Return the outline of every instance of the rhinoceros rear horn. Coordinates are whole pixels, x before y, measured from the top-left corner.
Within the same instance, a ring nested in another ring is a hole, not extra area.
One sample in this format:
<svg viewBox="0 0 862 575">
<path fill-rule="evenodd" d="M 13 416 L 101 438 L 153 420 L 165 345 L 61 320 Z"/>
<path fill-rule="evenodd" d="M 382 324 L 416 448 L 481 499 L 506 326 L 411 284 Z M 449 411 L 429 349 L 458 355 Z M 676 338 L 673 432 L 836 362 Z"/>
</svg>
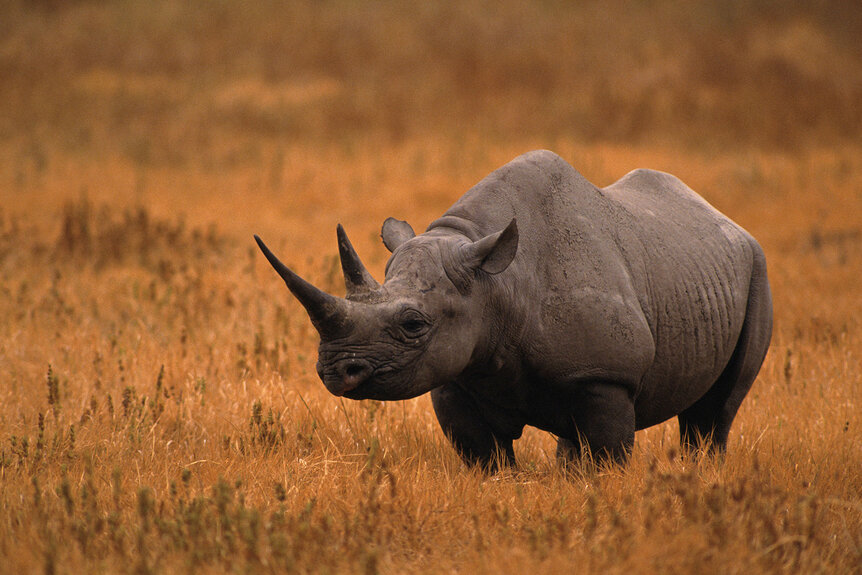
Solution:
<svg viewBox="0 0 862 575">
<path fill-rule="evenodd" d="M 259 247 L 269 262 L 285 282 L 288 288 L 305 308 L 314 326 L 323 338 L 338 337 L 343 331 L 347 324 L 348 301 L 335 297 L 317 288 L 299 276 L 285 265 L 273 254 L 256 234 L 254 237 Z"/>
<path fill-rule="evenodd" d="M 337 227 L 337 233 L 339 252 L 341 264 L 348 296 L 370 291 L 380 288 L 379 284 L 371 275 L 362 263 L 348 238 L 340 223 Z"/>
</svg>

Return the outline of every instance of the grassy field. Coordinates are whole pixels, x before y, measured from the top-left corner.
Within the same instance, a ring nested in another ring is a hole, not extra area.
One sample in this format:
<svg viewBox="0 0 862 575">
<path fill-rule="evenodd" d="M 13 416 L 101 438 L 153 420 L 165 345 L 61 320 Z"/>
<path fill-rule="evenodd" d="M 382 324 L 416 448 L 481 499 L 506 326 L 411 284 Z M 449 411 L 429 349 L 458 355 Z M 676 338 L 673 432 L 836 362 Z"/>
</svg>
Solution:
<svg viewBox="0 0 862 575">
<path fill-rule="evenodd" d="M 470 2 L 407 6 L 399 2 L 219 2 L 10 0 L 0 8 L 0 573 L 445 572 L 486 573 L 862 573 L 862 108 L 861 11 L 855 2 L 612 2 Z M 554 464 L 552 436 L 532 429 L 515 445 L 521 468 L 489 477 L 463 466 L 439 430 L 427 397 L 395 403 L 341 401 L 327 394 L 314 371 L 317 334 L 251 240 L 256 232 L 295 270 L 334 293 L 343 293 L 334 233 L 339 221 L 379 280 L 388 254 L 377 237 L 382 220 L 393 215 L 421 230 L 468 188 L 501 164 L 534 147 L 554 149 L 597 185 L 607 185 L 637 166 L 671 171 L 751 232 L 766 250 L 775 303 L 775 330 L 768 358 L 734 425 L 726 458 L 680 458 L 675 421 L 639 433 L 627 467 L 565 473 Z"/>
</svg>

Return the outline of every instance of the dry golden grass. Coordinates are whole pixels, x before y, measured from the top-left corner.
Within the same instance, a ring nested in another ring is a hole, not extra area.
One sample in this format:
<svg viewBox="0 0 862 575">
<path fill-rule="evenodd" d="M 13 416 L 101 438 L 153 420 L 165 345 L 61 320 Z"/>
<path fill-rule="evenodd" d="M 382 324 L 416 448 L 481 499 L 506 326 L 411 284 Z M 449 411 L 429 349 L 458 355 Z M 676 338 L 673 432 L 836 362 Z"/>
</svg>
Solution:
<svg viewBox="0 0 862 575">
<path fill-rule="evenodd" d="M 616 3 L 546 3 L 537 12 L 512 1 L 404 9 L 400 3 L 261 3 L 242 9 L 234 2 L 5 2 L 0 10 L 0 380 L 0 573 L 344 572 L 611 573 L 860 572 L 862 541 L 862 148 L 859 129 L 862 71 L 857 52 L 862 16 L 853 3 L 836 3 L 821 13 L 803 3 L 650 3 L 650 10 Z M 316 333 L 250 240 L 258 232 L 297 270 L 331 292 L 342 290 L 333 228 L 341 221 L 371 270 L 380 278 L 387 254 L 376 235 L 383 219 L 391 214 L 423 228 L 473 183 L 514 156 L 537 147 L 554 149 L 600 186 L 638 166 L 674 172 L 755 235 L 766 250 L 775 300 L 775 334 L 768 359 L 731 432 L 725 459 L 679 459 L 674 421 L 639 433 L 629 466 L 598 472 L 586 467 L 568 476 L 553 463 L 553 438 L 532 429 L 516 445 L 521 469 L 488 478 L 461 465 L 437 426 L 427 397 L 399 403 L 343 402 L 328 395 L 314 372 Z"/>
</svg>

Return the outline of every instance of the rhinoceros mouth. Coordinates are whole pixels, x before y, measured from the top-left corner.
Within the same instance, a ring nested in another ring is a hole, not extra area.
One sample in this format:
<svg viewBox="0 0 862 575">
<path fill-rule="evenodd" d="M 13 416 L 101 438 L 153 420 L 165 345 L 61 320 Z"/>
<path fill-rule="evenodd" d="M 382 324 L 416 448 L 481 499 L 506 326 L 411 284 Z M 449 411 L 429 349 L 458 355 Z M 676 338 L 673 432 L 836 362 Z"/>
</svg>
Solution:
<svg viewBox="0 0 862 575">
<path fill-rule="evenodd" d="M 352 357 L 331 361 L 319 362 L 317 366 L 318 373 L 328 391 L 335 396 L 358 400 L 364 399 L 387 400 L 400 400 L 415 397 L 420 394 L 413 393 L 410 383 L 413 378 L 412 370 L 399 370 L 389 364 L 373 365 L 368 361 Z"/>
<path fill-rule="evenodd" d="M 388 386 L 382 386 L 374 381 L 368 381 L 355 388 L 344 393 L 343 397 L 354 400 L 367 400 L 394 401 L 413 398 L 416 394 L 407 393 L 405 389 L 399 388 L 394 389 Z"/>
<path fill-rule="evenodd" d="M 408 374 L 401 373 L 395 374 L 394 372 L 388 377 L 383 374 L 377 374 L 351 390 L 344 392 L 343 397 L 355 400 L 361 400 L 365 399 L 385 401 L 396 401 L 416 398 L 429 390 L 419 384 Z"/>
<path fill-rule="evenodd" d="M 369 399 L 368 393 L 369 389 L 379 388 L 375 383 L 373 377 L 366 378 L 361 381 L 357 381 L 348 377 L 343 379 L 336 375 L 330 377 L 322 378 L 324 385 L 331 394 L 337 397 L 344 397 L 350 399 Z"/>
</svg>

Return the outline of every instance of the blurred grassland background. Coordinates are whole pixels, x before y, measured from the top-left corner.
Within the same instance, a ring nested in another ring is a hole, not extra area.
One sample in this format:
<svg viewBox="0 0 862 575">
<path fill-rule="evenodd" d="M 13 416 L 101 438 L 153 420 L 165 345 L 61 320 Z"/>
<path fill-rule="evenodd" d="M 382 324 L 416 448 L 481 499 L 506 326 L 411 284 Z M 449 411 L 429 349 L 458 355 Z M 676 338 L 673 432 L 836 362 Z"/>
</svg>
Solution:
<svg viewBox="0 0 862 575">
<path fill-rule="evenodd" d="M 7 0 L 0 4 L 0 572 L 78 573 L 267 572 L 675 573 L 796 572 L 859 573 L 862 560 L 862 231 L 862 9 L 857 2 L 700 1 L 600 2 L 312 2 Z M 250 241 L 259 232 L 288 264 L 323 288 L 343 294 L 333 228 L 341 221 L 372 272 L 380 279 L 387 254 L 377 235 L 383 218 L 394 215 L 422 229 L 474 183 L 513 157 L 534 148 L 552 148 L 601 187 L 639 166 L 671 171 L 759 238 L 767 254 L 776 307 L 774 342 L 759 379 L 739 413 L 725 460 L 679 459 L 675 421 L 641 432 L 627 468 L 564 474 L 553 462 L 553 437 L 531 429 L 515 446 L 522 468 L 490 478 L 463 467 L 438 428 L 427 397 L 399 403 L 342 402 L 328 395 L 314 373 L 317 334 Z"/>
</svg>

